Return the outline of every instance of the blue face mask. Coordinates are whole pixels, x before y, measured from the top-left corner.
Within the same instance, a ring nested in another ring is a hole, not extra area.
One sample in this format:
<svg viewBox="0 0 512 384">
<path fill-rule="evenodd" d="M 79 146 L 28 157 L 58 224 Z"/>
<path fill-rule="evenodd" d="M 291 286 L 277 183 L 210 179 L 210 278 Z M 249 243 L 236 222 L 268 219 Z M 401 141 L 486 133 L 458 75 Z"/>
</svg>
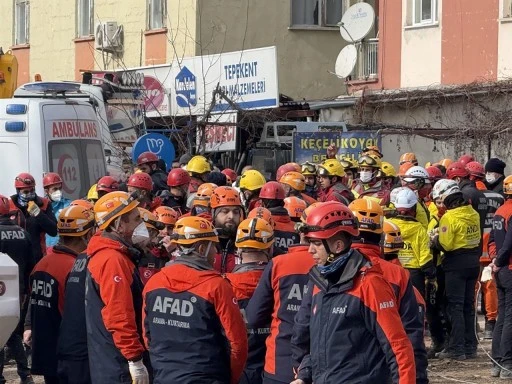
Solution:
<svg viewBox="0 0 512 384">
<path fill-rule="evenodd" d="M 332 273 L 337 271 L 345 265 L 352 254 L 354 250 L 350 249 L 347 253 L 343 254 L 336 259 L 331 263 L 327 265 L 323 266 L 316 266 L 319 270 L 321 275 L 325 277 L 326 276 Z"/>
<path fill-rule="evenodd" d="M 27 194 L 24 194 L 20 192 L 18 192 L 18 203 L 22 206 L 27 206 L 29 201 L 34 201 L 36 196 L 35 192 L 31 192 Z"/>
</svg>

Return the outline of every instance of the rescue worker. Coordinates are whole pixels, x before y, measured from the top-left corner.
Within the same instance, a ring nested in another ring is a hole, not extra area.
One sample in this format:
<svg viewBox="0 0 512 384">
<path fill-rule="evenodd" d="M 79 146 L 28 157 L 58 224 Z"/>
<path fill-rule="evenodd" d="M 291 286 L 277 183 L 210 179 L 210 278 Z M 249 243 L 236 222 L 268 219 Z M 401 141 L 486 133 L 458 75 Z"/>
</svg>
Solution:
<svg viewBox="0 0 512 384">
<path fill-rule="evenodd" d="M 170 189 L 170 198 L 164 203 L 178 212 L 180 216 L 188 212 L 189 211 L 186 205 L 188 194 L 189 185 L 191 181 L 191 178 L 187 171 L 180 168 L 176 168 L 178 169 L 173 169 L 169 172 L 167 180 L 167 184 Z"/>
<path fill-rule="evenodd" d="M 512 176 L 507 176 L 503 182 L 503 192 L 505 196 L 505 202 L 496 212 L 493 219 L 493 227 L 490 239 L 489 248 L 490 252 L 495 258 L 491 264 L 496 282 L 498 298 L 498 316 L 492 339 L 492 358 L 507 370 L 503 370 L 498 365 L 494 364 L 491 373 L 491 377 L 499 377 L 505 379 L 512 379 L 512 307 L 509 303 L 512 296 L 512 269 L 511 265 L 512 247 L 512 231 L 508 228 L 512 228 Z"/>
<path fill-rule="evenodd" d="M 392 164 L 388 162 L 382 161 L 381 166 L 381 171 L 382 175 L 381 179 L 383 183 L 386 187 L 387 189 L 391 190 L 395 184 L 397 175 L 396 171 Z"/>
<path fill-rule="evenodd" d="M 259 198 L 259 194 L 261 189 L 266 182 L 265 178 L 259 171 L 250 169 L 243 173 L 240 179 L 239 183 L 239 187 L 243 197 L 243 201 L 245 208 L 249 211 L 259 206 L 261 206 L 261 202 Z"/>
<path fill-rule="evenodd" d="M 226 168 L 220 172 L 226 176 L 227 187 L 228 186 L 232 186 L 233 184 L 237 180 L 238 176 L 234 170 L 230 168 Z"/>
<path fill-rule="evenodd" d="M 90 202 L 94 204 L 98 199 L 97 184 L 93 184 L 89 189 L 87 195 L 85 199 Z"/>
<path fill-rule="evenodd" d="M 143 296 L 144 340 L 149 351 L 155 374 L 154 384 L 171 383 L 195 384 L 208 383 L 229 384 L 238 383 L 246 363 L 248 346 L 247 341 L 246 328 L 230 284 L 213 269 L 216 247 L 219 240 L 212 225 L 208 220 L 198 217 L 183 217 L 177 221 L 173 240 L 178 246 L 180 257 L 153 277 L 144 288 Z"/>
<path fill-rule="evenodd" d="M 307 206 L 317 201 L 311 197 L 303 192 L 306 187 L 305 177 L 301 173 L 297 172 L 288 172 L 283 174 L 279 180 L 278 180 L 284 188 L 286 197 L 294 196 L 299 198 L 306 202 Z"/>
<path fill-rule="evenodd" d="M 140 154 L 137 159 L 137 165 L 138 169 L 150 176 L 153 182 L 153 193 L 156 194 L 160 191 L 167 190 L 167 176 L 166 172 L 158 167 L 159 158 L 155 153 L 148 151 Z"/>
<path fill-rule="evenodd" d="M 197 192 L 198 187 L 205 182 L 207 182 L 206 178 L 211 171 L 211 166 L 207 159 L 203 156 L 198 155 L 191 158 L 191 159 L 187 164 L 187 171 L 191 178 L 189 185 L 188 193 L 191 194 Z"/>
<path fill-rule="evenodd" d="M 98 199 L 102 197 L 108 193 L 119 190 L 119 185 L 118 181 L 111 176 L 105 176 L 101 178 L 97 182 L 96 186 L 97 198 Z"/>
<path fill-rule="evenodd" d="M 56 219 L 57 219 L 61 210 L 66 207 L 70 205 L 71 202 L 72 201 L 62 196 L 62 192 L 63 182 L 61 177 L 57 173 L 49 172 L 44 175 L 43 180 L 43 187 L 45 192 L 45 196 L 51 201 L 52 210 L 55 215 Z M 53 237 L 46 234 L 46 247 L 53 246 L 58 243 L 58 236 Z"/>
<path fill-rule="evenodd" d="M 214 190 L 219 186 L 213 183 L 202 183 L 199 187 L 192 202 L 191 207 L 191 215 L 193 216 L 206 215 L 205 218 L 211 218 L 210 200 Z"/>
<path fill-rule="evenodd" d="M 210 204 L 212 211 L 213 223 L 219 234 L 219 247 L 218 252 L 215 257 L 213 266 L 215 270 L 221 273 L 233 272 L 232 271 L 237 263 L 237 257 L 235 254 L 235 242 L 237 230 L 240 223 L 244 218 L 244 212 L 238 191 L 231 187 L 218 187 L 213 192 L 210 200 Z"/>
<path fill-rule="evenodd" d="M 257 207 L 252 210 L 248 213 L 247 218 L 260 218 L 266 221 L 274 228 L 275 228 L 275 223 L 272 217 L 271 211 L 266 208 L 262 207 Z"/>
<path fill-rule="evenodd" d="M 402 186 L 406 187 L 415 192 L 418 197 L 418 202 L 416 208 L 416 219 L 427 229 L 430 219 L 430 212 L 424 201 L 428 199 L 432 189 L 432 185 L 430 181 L 430 176 L 426 170 L 426 169 L 420 166 L 413 166 L 407 170 L 402 180 Z"/>
<path fill-rule="evenodd" d="M 358 251 L 364 256 L 369 259 L 372 264 L 378 264 L 381 268 L 384 279 L 390 284 L 393 289 L 401 320 L 405 330 L 414 349 L 417 383 L 423 383 L 428 384 L 427 371 L 427 355 L 424 343 L 424 311 L 419 306 L 411 280 L 406 270 L 399 266 L 382 259 L 381 240 L 383 232 L 384 214 L 383 210 L 377 202 L 367 199 L 356 199 L 348 207 L 359 222 L 359 236 L 354 238 L 351 248 Z"/>
<path fill-rule="evenodd" d="M 485 183 L 488 190 L 503 194 L 503 182 L 505 177 L 504 172 L 506 165 L 503 161 L 497 158 L 491 158 L 486 162 L 485 167 Z"/>
<path fill-rule="evenodd" d="M 274 230 L 275 246 L 285 253 L 289 246 L 294 244 L 298 244 L 300 240 L 298 235 L 295 230 L 295 227 L 287 211 L 284 207 L 285 192 L 281 184 L 275 181 L 268 182 L 261 188 L 259 196 L 262 202 L 262 206 L 270 210 L 275 226 Z"/>
<path fill-rule="evenodd" d="M 37 196 L 35 189 L 35 181 L 32 175 L 25 173 L 21 173 L 15 179 L 16 194 L 10 197 L 10 219 L 28 232 L 33 249 L 34 264 L 38 262 L 46 252 L 45 235 L 57 236 L 57 221 L 52 209 L 50 201 L 46 198 Z"/>
<path fill-rule="evenodd" d="M 302 168 L 299 164 L 292 162 L 279 166 L 276 172 L 276 180 L 279 181 L 284 174 L 288 172 L 301 172 Z"/>
<path fill-rule="evenodd" d="M 438 163 L 434 165 L 439 166 L 445 168 L 443 174 L 445 174 L 449 166 L 454 162 L 452 159 L 446 158 L 444 159 L 443 159 Z M 440 169 L 443 170 L 442 168 Z"/>
<path fill-rule="evenodd" d="M 137 195 L 119 191 L 109 193 L 98 200 L 94 207 L 95 219 L 101 234 L 92 238 L 87 246 L 87 253 L 90 258 L 87 268 L 86 289 L 86 310 L 87 338 L 91 378 L 93 383 L 149 384 L 149 373 L 142 359 L 149 365 L 142 340 L 142 326 L 141 319 L 143 286 L 137 270 L 137 263 L 142 254 L 134 246 L 145 246 L 149 241 L 149 234 L 137 208 L 138 204 Z"/>
<path fill-rule="evenodd" d="M 416 220 L 416 210 L 418 198 L 414 192 L 409 189 L 404 189 L 398 193 L 395 204 L 397 215 L 389 220 L 395 224 L 400 228 L 401 235 L 405 245 L 403 249 L 399 251 L 399 259 L 402 266 L 409 271 L 412 284 L 421 294 L 424 299 L 427 295 L 427 291 L 436 290 L 436 272 L 429 246 L 429 239 L 426 228 Z"/>
<path fill-rule="evenodd" d="M 158 244 L 159 240 L 158 236 L 165 227 L 158 219 L 157 216 L 144 208 L 138 207 L 140 216 L 144 222 L 149 234 L 149 242 L 145 248 L 141 249 L 142 255 L 138 263 L 138 269 L 142 283 L 145 285 L 150 278 L 156 273 L 161 270 L 170 259 L 166 250 L 159 249 Z"/>
<path fill-rule="evenodd" d="M 246 318 L 250 327 L 261 327 L 266 326 L 270 323 L 270 335 L 266 340 L 266 351 L 263 378 L 263 383 L 267 384 L 278 383 L 290 383 L 294 377 L 293 367 L 291 361 L 292 354 L 291 345 L 291 340 L 294 323 L 294 318 L 300 306 L 308 285 L 308 272 L 314 265 L 313 260 L 308 251 L 308 245 L 303 238 L 300 244 L 289 246 L 288 253 L 272 258 L 266 267 L 258 285 L 246 309 Z M 316 203 L 306 208 L 301 220 L 305 221 L 307 211 L 322 203 Z"/>
<path fill-rule="evenodd" d="M 368 198 L 375 199 L 382 206 L 387 206 L 390 201 L 390 191 L 380 179 L 381 161 L 378 157 L 363 156 L 358 159 L 359 171 L 359 179 L 354 184 L 352 191 L 353 195 L 357 198 Z"/>
<path fill-rule="evenodd" d="M 139 199 L 139 207 L 146 209 L 151 211 L 157 208 L 162 203 L 159 197 L 154 199 L 152 193 L 153 187 L 153 183 L 152 179 L 148 174 L 143 172 L 139 172 L 132 175 L 128 178 L 127 183 L 127 189 L 128 193 L 138 192 Z"/>
<path fill-rule="evenodd" d="M 254 293 L 265 268 L 273 254 L 272 249 L 274 239 L 272 225 L 260 218 L 253 218 L 242 221 L 237 230 L 236 245 L 241 263 L 234 268 L 232 272 L 225 275 L 231 285 L 241 311 L 245 314 L 245 309 Z M 264 327 L 252 328 L 247 325 L 248 341 L 248 359 L 240 384 L 261 384 L 266 351 L 265 342 L 270 332 L 270 319 Z"/>
<path fill-rule="evenodd" d="M 38 375 L 43 375 L 46 384 L 59 384 L 58 371 L 57 344 L 65 300 L 65 291 L 66 281 L 78 255 L 86 249 L 88 241 L 93 234 L 94 218 L 93 214 L 90 210 L 77 206 L 71 206 L 62 210 L 59 216 L 57 226 L 59 237 L 59 243 L 48 249 L 47 255 L 40 260 L 33 269 L 30 279 L 31 289 L 29 309 L 25 322 L 24 340 L 32 347 L 32 362 L 31 373 Z M 70 367 L 64 367 L 65 371 Z"/>
<path fill-rule="evenodd" d="M 284 199 L 284 207 L 288 213 L 288 214 L 293 222 L 299 222 L 303 212 L 308 206 L 305 201 L 295 196 L 291 196 Z"/>
<path fill-rule="evenodd" d="M 375 156 L 382 160 L 383 156 L 383 155 L 378 146 L 368 146 L 362 149 L 361 155 L 364 155 Z"/>
<path fill-rule="evenodd" d="M 301 172 L 305 179 L 305 189 L 303 193 L 316 200 L 317 198 L 317 168 L 315 164 L 310 162 L 306 162 L 301 165 Z"/>
<path fill-rule="evenodd" d="M 344 183 L 346 179 L 346 175 L 342 165 L 337 159 L 327 159 L 317 166 L 317 172 L 319 189 L 318 194 L 318 199 L 320 202 L 333 201 L 337 201 L 347 205 L 354 200 L 354 196 Z"/>
<path fill-rule="evenodd" d="M 415 153 L 411 153 L 406 153 L 402 154 L 399 161 L 399 165 L 403 165 L 403 164 L 408 162 L 413 164 L 413 166 L 417 166 L 418 165 L 418 161 L 416 156 Z"/>
<path fill-rule="evenodd" d="M 483 165 L 476 161 L 473 161 L 466 164 L 465 167 L 469 174 L 469 179 L 475 182 L 475 185 L 478 190 L 487 190 L 487 187 L 485 183 L 485 169 Z"/>
<path fill-rule="evenodd" d="M 413 349 L 401 323 L 395 296 L 389 284 L 383 278 L 378 264 L 372 265 L 361 253 L 351 248 L 352 238 L 359 235 L 356 218 L 347 207 L 339 203 L 316 206 L 307 216 L 306 225 L 301 229 L 309 242 L 309 250 L 316 264 L 311 270 L 310 275 L 313 291 L 310 304 L 303 301 L 295 322 L 309 325 L 310 352 L 302 360 L 297 373 L 297 378 L 291 384 L 349 382 L 382 383 L 391 378 L 394 383 L 416 383 L 416 376 Z M 350 339 L 350 343 L 342 342 Z"/>
<path fill-rule="evenodd" d="M 382 252 L 383 259 L 397 265 L 401 265 L 399 258 L 399 250 L 403 249 L 405 244 L 401 235 L 400 228 L 395 224 L 389 220 L 385 220 L 383 226 L 383 233 L 381 242 Z"/>
<path fill-rule="evenodd" d="M 450 334 L 448 347 L 436 356 L 440 358 L 449 358 L 460 360 L 476 357 L 477 341 L 474 332 L 475 315 L 474 302 L 475 286 L 479 271 L 479 258 L 481 254 L 481 235 L 479 215 L 465 200 L 460 188 L 455 181 L 443 179 L 436 183 L 433 190 L 433 200 L 440 200 L 446 208 L 446 212 L 441 218 L 439 225 L 439 231 L 431 237 L 432 245 L 444 253 L 442 264 L 445 274 L 447 309 L 452 328 Z"/>
<path fill-rule="evenodd" d="M 34 265 L 33 250 L 29 234 L 22 228 L 14 223 L 9 217 L 10 207 L 9 198 L 4 196 L 0 195 L 0 252 L 8 255 L 15 261 L 18 266 L 19 278 L 19 286 L 20 308 L 26 307 L 29 284 L 29 275 Z M 12 353 L 17 366 L 17 373 L 20 378 L 22 384 L 34 384 L 30 371 L 22 340 L 23 326 L 23 319 L 21 319 L 16 330 L 11 335 L 7 341 L 6 345 Z M 0 383 L 5 384 L 6 381 L 3 375 L 5 356 L 4 346 L 1 346 L 0 353 Z"/>
<path fill-rule="evenodd" d="M 347 187 L 351 189 L 355 180 L 358 178 L 358 162 L 349 157 L 345 157 L 339 160 L 345 172 L 345 183 Z"/>
<path fill-rule="evenodd" d="M 175 210 L 169 207 L 161 206 L 156 209 L 153 213 L 157 216 L 158 221 L 163 224 L 164 228 L 160 232 L 158 245 L 161 250 L 165 250 L 169 258 L 171 257 L 171 252 L 175 250 L 176 246 L 171 242 L 171 238 L 176 223 L 179 218 L 179 213 Z"/>
<path fill-rule="evenodd" d="M 59 384 L 92 384 L 89 366 L 89 360 L 87 346 L 87 337 L 85 313 L 85 296 L 86 276 L 88 257 L 84 248 L 77 256 L 69 274 L 66 280 L 65 289 L 65 298 L 57 345 L 58 371 Z M 95 231 L 92 228 L 83 239 L 84 242 Z M 94 212 L 92 207 L 81 207 L 87 209 L 94 218 Z"/>
</svg>

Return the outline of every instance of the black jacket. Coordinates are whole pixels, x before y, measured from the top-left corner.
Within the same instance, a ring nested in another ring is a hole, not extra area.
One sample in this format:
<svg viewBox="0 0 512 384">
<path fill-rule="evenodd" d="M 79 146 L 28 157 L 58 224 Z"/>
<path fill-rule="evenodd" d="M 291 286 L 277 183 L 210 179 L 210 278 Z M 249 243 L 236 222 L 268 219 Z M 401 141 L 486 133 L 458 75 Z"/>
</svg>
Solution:
<svg viewBox="0 0 512 384">
<path fill-rule="evenodd" d="M 170 189 L 169 188 L 167 184 L 167 173 L 159 169 L 157 169 L 150 174 L 151 177 L 153 182 L 153 193 L 155 194 L 159 191 L 166 190 Z"/>
<path fill-rule="evenodd" d="M 460 182 L 459 186 L 462 193 L 466 201 L 471 204 L 474 210 L 478 213 L 480 220 L 480 228 L 482 236 L 485 227 L 485 223 L 487 216 L 488 208 L 488 204 L 487 199 L 484 193 L 476 188 L 474 181 L 465 179 Z M 480 252 L 482 249 L 482 242 L 480 242 Z"/>
<path fill-rule="evenodd" d="M 492 184 L 485 181 L 485 185 L 486 185 L 488 190 L 499 193 L 503 195 L 503 181 L 505 178 L 505 176 L 502 176 L 493 183 Z"/>
</svg>

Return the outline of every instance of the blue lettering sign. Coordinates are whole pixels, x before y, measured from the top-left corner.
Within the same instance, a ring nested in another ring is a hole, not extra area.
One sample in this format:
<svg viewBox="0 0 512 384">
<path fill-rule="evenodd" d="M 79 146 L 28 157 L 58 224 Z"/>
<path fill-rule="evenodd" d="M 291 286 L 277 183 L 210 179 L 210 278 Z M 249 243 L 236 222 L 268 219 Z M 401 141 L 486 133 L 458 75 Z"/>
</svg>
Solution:
<svg viewBox="0 0 512 384">
<path fill-rule="evenodd" d="M 196 78 L 194 74 L 185 66 L 184 66 L 178 74 L 175 79 L 176 99 L 178 106 L 185 108 L 192 107 L 197 105 L 197 87 Z"/>
</svg>

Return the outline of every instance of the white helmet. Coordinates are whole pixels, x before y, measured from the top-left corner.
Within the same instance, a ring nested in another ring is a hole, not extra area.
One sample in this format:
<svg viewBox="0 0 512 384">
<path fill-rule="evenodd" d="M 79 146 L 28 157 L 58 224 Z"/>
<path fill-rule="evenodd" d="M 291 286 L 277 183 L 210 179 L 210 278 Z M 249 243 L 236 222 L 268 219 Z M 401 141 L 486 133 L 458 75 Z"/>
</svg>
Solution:
<svg viewBox="0 0 512 384">
<path fill-rule="evenodd" d="M 457 182 L 453 180 L 447 179 L 442 179 L 437 181 L 434 186 L 432 192 L 433 200 L 437 200 L 439 199 L 444 203 L 445 198 L 453 194 L 461 192 Z"/>
<path fill-rule="evenodd" d="M 414 207 L 418 203 L 418 199 L 417 195 L 413 191 L 408 188 L 405 188 L 398 193 L 396 197 L 396 201 L 394 204 L 397 209 L 402 208 L 410 208 Z"/>
<path fill-rule="evenodd" d="M 390 202 L 393 204 L 395 204 L 398 193 L 402 191 L 402 190 L 409 189 L 408 187 L 396 187 L 398 188 L 394 188 L 390 193 Z"/>
<path fill-rule="evenodd" d="M 425 168 L 424 168 L 420 166 L 414 166 L 407 170 L 405 174 L 404 181 L 409 182 L 413 182 L 418 179 L 423 179 L 426 183 L 430 183 L 430 178 L 428 173 Z"/>
</svg>

